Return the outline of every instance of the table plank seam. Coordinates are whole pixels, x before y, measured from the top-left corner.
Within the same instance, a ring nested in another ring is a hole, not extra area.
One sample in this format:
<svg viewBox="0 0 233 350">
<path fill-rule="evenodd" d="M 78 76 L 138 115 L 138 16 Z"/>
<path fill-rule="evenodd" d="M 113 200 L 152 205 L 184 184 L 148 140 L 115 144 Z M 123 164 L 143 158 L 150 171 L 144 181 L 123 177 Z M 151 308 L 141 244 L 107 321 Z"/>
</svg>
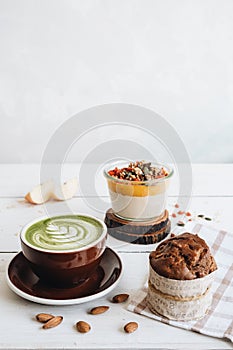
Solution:
<svg viewBox="0 0 233 350">
<path fill-rule="evenodd" d="M 227 194 L 219 195 L 208 195 L 202 194 L 204 195 L 192 194 L 191 196 L 178 194 L 176 195 L 169 195 L 168 198 L 177 198 L 178 195 L 181 198 L 191 197 L 194 198 L 233 198 L 233 194 L 225 195 Z M 101 196 L 86 196 L 76 195 L 78 196 L 74 196 L 73 199 L 78 199 L 78 198 L 82 199 L 83 198 L 109 198 L 109 196 L 99 195 Z M 13 199 L 11 198 L 20 199 L 24 199 L 24 196 L 3 195 L 0 195 L 0 199 Z"/>
</svg>

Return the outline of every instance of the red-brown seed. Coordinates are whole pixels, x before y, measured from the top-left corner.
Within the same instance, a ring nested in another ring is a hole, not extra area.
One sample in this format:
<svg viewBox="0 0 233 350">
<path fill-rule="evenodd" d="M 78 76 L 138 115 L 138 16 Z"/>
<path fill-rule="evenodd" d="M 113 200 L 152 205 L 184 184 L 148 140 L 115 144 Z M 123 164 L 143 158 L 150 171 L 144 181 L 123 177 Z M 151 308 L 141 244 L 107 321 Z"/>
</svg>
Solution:
<svg viewBox="0 0 233 350">
<path fill-rule="evenodd" d="M 184 211 L 180 211 L 182 210 L 178 211 L 178 215 L 183 215 L 184 213 Z"/>
<path fill-rule="evenodd" d="M 179 204 L 177 202 L 175 205 L 175 208 L 179 208 Z"/>
<path fill-rule="evenodd" d="M 186 212 L 186 216 L 191 216 L 191 213 L 190 212 Z"/>
<path fill-rule="evenodd" d="M 173 212 L 171 216 L 174 218 L 176 218 L 176 214 L 174 213 Z"/>
</svg>

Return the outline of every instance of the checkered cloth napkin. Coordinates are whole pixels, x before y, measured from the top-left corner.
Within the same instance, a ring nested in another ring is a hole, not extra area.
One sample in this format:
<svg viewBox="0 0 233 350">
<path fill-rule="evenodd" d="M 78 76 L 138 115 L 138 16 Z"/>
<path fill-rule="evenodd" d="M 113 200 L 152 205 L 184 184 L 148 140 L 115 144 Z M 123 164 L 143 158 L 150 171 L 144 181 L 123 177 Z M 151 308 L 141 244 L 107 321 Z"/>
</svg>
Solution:
<svg viewBox="0 0 233 350">
<path fill-rule="evenodd" d="M 208 244 L 211 248 L 211 251 L 214 256 L 217 263 L 218 267 L 212 287 L 213 297 L 211 308 L 205 316 L 200 320 L 184 322 L 185 321 L 176 321 L 170 320 L 162 316 L 153 314 L 147 307 L 146 302 L 147 286 L 135 293 L 131 298 L 131 300 L 128 306 L 128 310 L 151 318 L 173 326 L 197 332 L 214 337 L 223 338 L 227 338 L 233 342 L 233 234 L 222 230 L 217 230 L 211 227 L 197 223 L 194 225 L 190 223 L 185 230 L 187 232 L 197 233 L 201 238 L 205 239 Z M 180 233 L 178 227 L 176 232 L 173 230 L 174 233 Z"/>
</svg>

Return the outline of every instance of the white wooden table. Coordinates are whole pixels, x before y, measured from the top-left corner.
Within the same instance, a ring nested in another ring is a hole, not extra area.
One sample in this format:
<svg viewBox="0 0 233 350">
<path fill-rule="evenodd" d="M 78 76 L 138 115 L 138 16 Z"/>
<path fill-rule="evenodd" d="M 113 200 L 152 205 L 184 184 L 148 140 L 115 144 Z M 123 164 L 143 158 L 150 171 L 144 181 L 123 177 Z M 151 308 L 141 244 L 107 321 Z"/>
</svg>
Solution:
<svg viewBox="0 0 233 350">
<path fill-rule="evenodd" d="M 103 298 L 84 304 L 68 306 L 52 306 L 37 304 L 23 299 L 13 293 L 7 285 L 5 275 L 6 266 L 15 254 L 20 251 L 19 234 L 21 227 L 33 218 L 44 215 L 44 206 L 34 206 L 24 202 L 23 197 L 27 191 L 39 182 L 39 164 L 27 165 L 13 164 L 0 166 L 0 306 L 1 313 L 0 320 L 0 349 L 7 349 L 112 349 L 127 349 L 131 348 L 150 349 L 231 349 L 233 346 L 230 342 L 175 328 L 127 311 L 127 304 L 114 304 L 110 302 L 112 296 L 118 293 L 125 292 L 131 294 L 146 282 L 148 269 L 148 253 L 156 246 L 144 246 L 124 244 L 110 237 L 107 244 L 117 251 L 124 265 L 124 274 L 119 284 L 113 292 Z M 233 187 L 232 183 L 233 173 L 233 165 L 193 165 L 194 184 L 192 199 L 189 209 L 194 216 L 201 213 L 212 218 L 214 224 L 227 230 L 232 230 Z M 41 330 L 41 326 L 34 318 L 36 314 L 41 312 L 50 312 L 64 317 L 64 321 L 59 327 L 48 330 Z M 103 215 L 90 208 L 79 194 L 68 203 L 77 212 L 85 212 L 103 218 Z M 74 325 L 79 320 L 85 320 L 91 324 L 93 330 L 86 334 L 81 334 L 76 331 Z M 91 316 L 87 312 L 90 308 L 99 305 L 109 305 L 110 309 L 107 313 L 97 316 Z M 137 321 L 140 327 L 134 334 L 124 334 L 123 325 L 130 321 Z M 168 209 L 171 211 L 177 199 L 177 185 L 171 185 Z M 64 175 L 68 178 L 77 175 L 75 165 L 68 165 Z M 106 197 L 106 210 L 109 206 L 107 200 L 107 189 L 103 186 L 101 195 Z M 51 202 L 50 206 L 54 206 L 59 210 L 59 202 Z"/>
</svg>

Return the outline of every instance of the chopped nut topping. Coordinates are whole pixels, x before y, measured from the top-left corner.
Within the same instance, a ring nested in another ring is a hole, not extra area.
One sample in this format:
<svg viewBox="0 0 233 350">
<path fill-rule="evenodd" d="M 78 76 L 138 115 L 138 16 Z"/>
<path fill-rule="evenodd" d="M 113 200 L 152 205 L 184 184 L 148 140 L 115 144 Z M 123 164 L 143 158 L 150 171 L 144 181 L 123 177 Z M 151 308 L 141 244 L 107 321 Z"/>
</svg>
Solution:
<svg viewBox="0 0 233 350">
<path fill-rule="evenodd" d="M 147 181 L 162 178 L 168 176 L 168 172 L 162 167 L 156 167 L 151 165 L 151 162 L 138 161 L 129 163 L 128 167 L 123 168 L 119 169 L 120 168 L 115 167 L 115 169 L 108 171 L 108 174 L 116 178 L 131 181 Z"/>
</svg>

